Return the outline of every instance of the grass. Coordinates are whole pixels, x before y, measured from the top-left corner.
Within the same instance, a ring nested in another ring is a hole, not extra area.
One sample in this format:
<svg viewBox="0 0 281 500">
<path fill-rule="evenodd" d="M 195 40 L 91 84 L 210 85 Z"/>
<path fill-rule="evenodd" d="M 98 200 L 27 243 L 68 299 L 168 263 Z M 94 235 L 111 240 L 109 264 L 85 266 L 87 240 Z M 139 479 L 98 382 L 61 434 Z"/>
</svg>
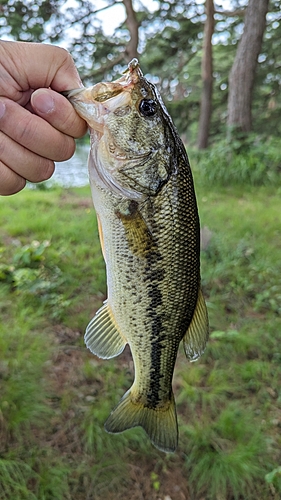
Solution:
<svg viewBox="0 0 281 500">
<path fill-rule="evenodd" d="M 280 188 L 244 186 L 209 187 L 197 181 L 197 195 L 202 226 L 212 232 L 210 242 L 202 253 L 202 281 L 210 315 L 211 335 L 206 352 L 198 362 L 188 365 L 181 348 L 175 370 L 174 387 L 179 417 L 180 445 L 176 454 L 166 455 L 153 448 L 140 428 L 118 435 L 107 435 L 102 427 L 106 417 L 131 383 L 133 376 L 132 362 L 127 348 L 120 357 L 109 361 L 100 360 L 84 349 L 83 336 L 85 326 L 105 297 L 105 271 L 99 244 L 96 222 L 88 188 L 70 189 L 26 190 L 15 196 L 0 199 L 0 312 L 0 500 L 114 500 L 127 497 L 131 500 L 184 499 L 189 500 L 277 500 L 281 494 L 281 391 L 281 341 Z"/>
</svg>

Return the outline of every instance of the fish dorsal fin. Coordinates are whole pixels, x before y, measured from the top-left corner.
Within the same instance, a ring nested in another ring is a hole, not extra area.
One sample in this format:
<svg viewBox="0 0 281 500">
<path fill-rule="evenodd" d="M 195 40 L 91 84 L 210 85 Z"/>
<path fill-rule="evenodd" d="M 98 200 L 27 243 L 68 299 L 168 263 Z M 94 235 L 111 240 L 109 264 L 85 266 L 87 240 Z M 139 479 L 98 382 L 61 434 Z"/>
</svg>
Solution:
<svg viewBox="0 0 281 500">
<path fill-rule="evenodd" d="M 106 302 L 97 312 L 86 328 L 85 337 L 86 346 L 95 354 L 100 358 L 107 359 L 117 356 L 123 351 L 127 342 L 120 332 L 116 324 L 114 317 L 110 308 L 106 300 Z"/>
<path fill-rule="evenodd" d="M 203 353 L 208 339 L 209 333 L 209 326 L 207 309 L 203 295 L 200 288 L 199 291 L 196 307 L 191 322 L 187 331 L 183 339 L 183 343 L 185 354 L 189 361 L 196 361 Z"/>
</svg>

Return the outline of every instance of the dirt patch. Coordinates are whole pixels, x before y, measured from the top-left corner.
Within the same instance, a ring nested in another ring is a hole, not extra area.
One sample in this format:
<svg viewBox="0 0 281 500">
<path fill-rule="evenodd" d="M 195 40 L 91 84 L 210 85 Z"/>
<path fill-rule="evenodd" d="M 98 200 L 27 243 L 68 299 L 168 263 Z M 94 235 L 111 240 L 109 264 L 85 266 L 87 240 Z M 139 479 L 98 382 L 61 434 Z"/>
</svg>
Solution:
<svg viewBox="0 0 281 500">
<path fill-rule="evenodd" d="M 80 332 L 73 330 L 62 325 L 56 325 L 53 331 L 55 341 L 57 345 L 52 362 L 48 368 L 48 374 L 52 387 L 49 404 L 53 414 L 49 422 L 49 426 L 40 437 L 41 441 L 59 451 L 60 456 L 65 457 L 66 462 L 79 464 L 86 460 L 93 471 L 98 470 L 96 474 L 80 475 L 77 470 L 77 479 L 73 477 L 75 484 L 75 493 L 73 493 L 75 500 L 151 500 L 190 500 L 184 464 L 184 457 L 179 453 L 170 458 L 151 447 L 151 457 L 135 450 L 128 449 L 126 463 L 120 463 L 118 453 L 113 463 L 110 457 L 110 464 L 100 468 L 94 453 L 85 452 L 81 430 L 81 421 L 89 390 L 89 382 L 91 386 L 91 393 L 95 393 L 95 384 L 97 394 L 101 393 L 104 381 L 100 380 L 99 369 L 106 361 L 93 356 L 86 348 L 77 346 L 77 342 L 80 338 Z M 123 353 L 115 360 L 121 370 L 126 370 L 129 378 L 133 373 L 133 363 L 130 350 L 127 346 Z M 96 379 L 89 381 L 85 375 L 83 367 L 87 358 L 94 359 L 97 371 Z M 104 452 L 106 457 L 106 448 Z"/>
</svg>

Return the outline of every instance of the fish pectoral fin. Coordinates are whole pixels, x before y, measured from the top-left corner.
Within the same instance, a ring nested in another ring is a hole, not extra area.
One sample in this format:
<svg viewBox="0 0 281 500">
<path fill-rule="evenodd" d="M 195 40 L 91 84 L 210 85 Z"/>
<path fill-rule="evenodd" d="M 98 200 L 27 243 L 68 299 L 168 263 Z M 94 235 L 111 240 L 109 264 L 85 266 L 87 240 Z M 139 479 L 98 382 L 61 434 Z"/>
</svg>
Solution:
<svg viewBox="0 0 281 500">
<path fill-rule="evenodd" d="M 183 343 L 185 354 L 189 361 L 196 361 L 204 352 L 209 335 L 209 326 L 207 309 L 205 301 L 201 289 L 199 291 L 196 307 L 191 322 L 187 331 L 183 339 Z"/>
<path fill-rule="evenodd" d="M 133 254 L 143 257 L 148 253 L 156 250 L 157 248 L 149 229 L 139 209 L 139 203 L 133 200 L 126 200 L 119 204 L 118 209 L 115 213 L 116 215 L 122 222 L 124 229 L 128 246 Z"/>
<path fill-rule="evenodd" d="M 131 396 L 131 389 L 123 397 L 117 406 L 112 412 L 105 423 L 105 430 L 110 433 L 120 433 L 126 430 L 140 425 L 145 431 L 154 446 L 160 450 L 166 452 L 175 452 L 178 442 L 178 429 L 175 403 L 173 393 L 169 403 L 165 409 L 154 409 L 147 407 L 140 403 L 133 402 Z"/>
<path fill-rule="evenodd" d="M 106 301 L 102 307 L 98 310 L 96 314 L 87 326 L 84 339 L 87 347 L 100 358 L 107 359 L 117 356 L 123 351 L 127 342 L 126 340 L 120 332 L 115 322 L 111 309 Z"/>
</svg>

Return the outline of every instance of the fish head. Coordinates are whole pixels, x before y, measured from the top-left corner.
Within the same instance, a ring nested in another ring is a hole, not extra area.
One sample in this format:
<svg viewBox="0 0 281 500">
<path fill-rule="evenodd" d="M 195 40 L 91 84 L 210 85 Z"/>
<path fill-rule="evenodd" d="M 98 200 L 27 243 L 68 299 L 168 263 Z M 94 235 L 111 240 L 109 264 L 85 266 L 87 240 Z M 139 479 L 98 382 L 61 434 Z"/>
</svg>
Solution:
<svg viewBox="0 0 281 500">
<path fill-rule="evenodd" d="M 135 58 L 129 65 L 122 77 L 112 82 L 102 82 L 88 88 L 73 90 L 68 93 L 68 98 L 80 116 L 85 119 L 89 126 L 91 139 L 91 148 L 89 166 L 90 178 L 117 194 L 133 199 L 139 199 L 150 194 L 155 195 L 167 181 L 171 173 L 171 164 L 172 138 L 169 126 L 168 114 L 154 85 L 145 79 L 139 66 L 138 62 Z"/>
</svg>

